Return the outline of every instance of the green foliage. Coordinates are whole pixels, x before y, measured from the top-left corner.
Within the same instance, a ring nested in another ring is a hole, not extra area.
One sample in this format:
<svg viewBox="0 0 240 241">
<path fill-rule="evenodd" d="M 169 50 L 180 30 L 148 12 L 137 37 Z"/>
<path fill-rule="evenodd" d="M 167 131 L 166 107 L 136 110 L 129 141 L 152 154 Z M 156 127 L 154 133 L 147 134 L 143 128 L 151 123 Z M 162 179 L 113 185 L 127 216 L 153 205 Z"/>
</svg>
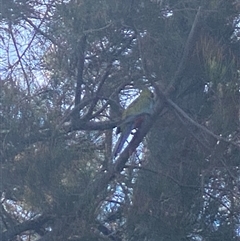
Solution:
<svg viewBox="0 0 240 241">
<path fill-rule="evenodd" d="M 23 15 L 33 11 L 34 7 L 32 3 L 29 2 L 31 1 L 25 0 L 15 0 L 17 1 L 11 0 L 4 0 L 1 2 L 0 15 L 0 21 L 5 22 L 11 22 L 18 25 L 21 20 Z"/>
<path fill-rule="evenodd" d="M 205 1 L 110 0 L 96 1 L 90 0 L 48 1 L 50 2 L 4 1 L 1 18 L 2 23 L 11 22 L 11 27 L 1 39 L 6 50 L 8 40 L 13 41 L 10 49 L 16 50 L 17 62 L 9 65 L 5 74 L 7 78 L 0 83 L 0 149 L 2 174 L 2 210 L 0 222 L 5 226 L 1 230 L 15 230 L 16 224 L 21 225 L 34 216 L 50 215 L 52 221 L 33 230 L 29 227 L 18 233 L 19 237 L 28 236 L 29 240 L 35 240 L 31 236 L 32 232 L 50 240 L 166 240 L 238 240 L 239 218 L 239 140 L 239 43 L 234 36 L 238 30 L 233 24 L 240 14 L 234 1 Z M 168 96 L 182 112 L 181 113 L 165 102 L 163 111 L 155 119 L 151 130 L 144 141 L 127 162 L 120 162 L 124 169 L 113 168 L 119 159 L 111 160 L 112 142 L 112 129 L 120 118 L 121 106 L 127 107 L 133 96 L 132 87 L 145 84 L 153 90 L 155 83 L 162 91 L 169 90 Z M 28 43 L 16 43 L 23 21 L 34 34 Z M 196 13 L 201 5 L 200 23 L 195 26 Z M 195 28 L 193 41 L 189 42 L 189 33 Z M 32 66 L 41 62 L 37 74 Z M 36 46 L 46 46 L 35 54 Z M 15 233 L 9 240 L 15 239 Z"/>
</svg>

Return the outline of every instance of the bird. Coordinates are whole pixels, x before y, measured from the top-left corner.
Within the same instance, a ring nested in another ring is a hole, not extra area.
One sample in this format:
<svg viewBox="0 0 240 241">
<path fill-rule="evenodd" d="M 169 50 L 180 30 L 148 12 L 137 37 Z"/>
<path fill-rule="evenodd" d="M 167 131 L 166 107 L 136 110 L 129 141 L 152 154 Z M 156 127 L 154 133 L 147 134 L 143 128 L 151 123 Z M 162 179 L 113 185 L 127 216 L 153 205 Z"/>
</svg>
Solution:
<svg viewBox="0 0 240 241">
<path fill-rule="evenodd" d="M 146 116 L 147 115 L 151 115 L 153 112 L 154 100 L 154 96 L 152 92 L 146 87 L 144 87 L 141 92 L 139 96 L 123 111 L 121 124 L 117 127 L 116 134 L 122 133 L 121 134 L 114 148 L 113 155 L 113 157 L 116 157 L 121 151 L 125 142 L 131 133 L 133 129 L 140 128 L 140 127 L 144 120 Z"/>
</svg>

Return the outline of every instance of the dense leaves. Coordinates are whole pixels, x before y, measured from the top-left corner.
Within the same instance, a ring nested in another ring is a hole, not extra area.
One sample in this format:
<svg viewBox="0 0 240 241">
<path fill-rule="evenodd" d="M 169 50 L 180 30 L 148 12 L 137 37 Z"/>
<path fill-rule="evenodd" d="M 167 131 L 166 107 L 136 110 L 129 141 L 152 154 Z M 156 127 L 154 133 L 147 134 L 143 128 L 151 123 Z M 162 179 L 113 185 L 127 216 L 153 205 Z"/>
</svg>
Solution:
<svg viewBox="0 0 240 241">
<path fill-rule="evenodd" d="M 1 53 L 0 114 L 1 208 L 0 217 L 2 240 L 165 240 L 239 240 L 239 162 L 240 158 L 239 133 L 239 8 L 238 1 L 209 0 L 199 1 L 116 0 L 20 1 L 2 1 L 0 8 Z M 123 152 L 116 158 L 112 159 L 112 150 L 117 140 L 114 129 L 121 119 L 122 110 L 139 94 L 138 89 L 146 85 L 156 94 L 154 112 L 135 133 Z"/>
</svg>

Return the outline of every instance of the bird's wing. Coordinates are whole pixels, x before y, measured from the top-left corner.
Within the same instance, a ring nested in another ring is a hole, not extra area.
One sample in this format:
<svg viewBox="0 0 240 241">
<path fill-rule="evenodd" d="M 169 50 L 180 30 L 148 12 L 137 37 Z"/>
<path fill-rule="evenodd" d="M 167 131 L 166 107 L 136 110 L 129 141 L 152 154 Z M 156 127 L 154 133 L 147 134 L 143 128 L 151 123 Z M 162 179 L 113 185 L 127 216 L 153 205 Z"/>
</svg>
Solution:
<svg viewBox="0 0 240 241">
<path fill-rule="evenodd" d="M 131 132 L 134 127 L 134 121 L 130 122 L 129 122 L 124 125 L 124 128 L 122 128 L 122 131 L 120 136 L 116 144 L 113 152 L 113 156 L 115 157 L 119 154 L 122 149 L 125 142 L 131 133 Z"/>
<path fill-rule="evenodd" d="M 131 133 L 132 130 L 136 128 L 140 128 L 141 125 L 145 118 L 147 114 L 138 114 L 140 115 L 130 117 L 125 120 L 122 124 L 120 128 L 121 132 L 121 134 L 118 140 L 116 145 L 115 146 L 113 153 L 114 157 L 116 157 L 121 151 L 125 142 Z"/>
</svg>

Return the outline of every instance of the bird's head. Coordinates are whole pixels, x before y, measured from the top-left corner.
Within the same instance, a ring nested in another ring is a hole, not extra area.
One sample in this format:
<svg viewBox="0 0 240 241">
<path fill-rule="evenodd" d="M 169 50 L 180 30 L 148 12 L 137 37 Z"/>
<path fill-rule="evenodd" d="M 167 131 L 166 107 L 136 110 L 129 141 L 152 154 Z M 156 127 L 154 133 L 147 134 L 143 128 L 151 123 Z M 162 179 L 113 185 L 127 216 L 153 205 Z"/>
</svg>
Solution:
<svg viewBox="0 0 240 241">
<path fill-rule="evenodd" d="M 140 95 L 145 97 L 146 98 L 152 98 L 153 99 L 154 98 L 154 94 L 146 87 L 142 87 L 141 90 L 141 91 Z"/>
</svg>

